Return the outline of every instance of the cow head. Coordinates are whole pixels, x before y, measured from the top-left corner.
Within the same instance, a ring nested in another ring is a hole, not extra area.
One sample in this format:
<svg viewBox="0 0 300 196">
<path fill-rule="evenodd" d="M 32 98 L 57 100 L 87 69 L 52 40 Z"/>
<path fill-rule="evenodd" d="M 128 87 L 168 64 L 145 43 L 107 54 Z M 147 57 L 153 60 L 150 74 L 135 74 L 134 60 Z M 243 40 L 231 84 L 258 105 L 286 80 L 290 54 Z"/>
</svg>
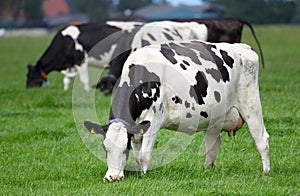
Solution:
<svg viewBox="0 0 300 196">
<path fill-rule="evenodd" d="M 29 64 L 27 67 L 28 69 L 26 85 L 26 88 L 37 87 L 41 87 L 43 83 L 44 81 L 47 86 L 48 82 L 46 73 L 42 72 L 43 71 L 38 71 L 35 67 Z"/>
<path fill-rule="evenodd" d="M 140 123 L 133 126 L 126 125 L 122 122 L 115 121 L 108 125 L 103 126 L 93 123 L 89 121 L 84 122 L 85 127 L 89 130 L 90 133 L 95 134 L 102 134 L 104 137 L 103 143 L 103 147 L 106 153 L 106 157 L 108 168 L 105 176 L 103 180 L 110 182 L 122 180 L 124 177 L 124 170 L 129 156 L 129 152 L 130 148 L 131 138 L 134 134 L 138 134 L 142 135 L 146 132 L 150 125 L 150 121 L 144 121 Z"/>
</svg>

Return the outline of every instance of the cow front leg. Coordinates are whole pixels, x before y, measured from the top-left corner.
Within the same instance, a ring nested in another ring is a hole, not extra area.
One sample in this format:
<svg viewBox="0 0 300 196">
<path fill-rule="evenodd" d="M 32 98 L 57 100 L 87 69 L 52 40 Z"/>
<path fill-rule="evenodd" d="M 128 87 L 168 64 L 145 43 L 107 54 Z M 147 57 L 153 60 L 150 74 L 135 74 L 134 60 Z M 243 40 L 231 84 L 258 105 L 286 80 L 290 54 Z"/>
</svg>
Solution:
<svg viewBox="0 0 300 196">
<path fill-rule="evenodd" d="M 133 150 L 133 152 L 135 160 L 138 164 L 139 165 L 141 165 L 140 160 L 140 151 L 142 144 L 142 137 L 144 136 L 140 135 L 135 135 L 131 143 Z"/>
<path fill-rule="evenodd" d="M 88 68 L 87 55 L 84 56 L 86 56 L 83 62 L 80 66 L 75 66 L 77 67 L 80 79 L 80 80 L 83 84 L 84 85 L 84 89 L 87 91 L 89 91 L 90 87 L 89 86 L 89 81 Z"/>
<path fill-rule="evenodd" d="M 158 133 L 151 133 L 151 131 L 150 130 L 150 134 L 146 134 L 144 135 L 142 140 L 142 144 L 139 155 L 139 161 L 141 168 L 143 176 L 147 172 L 149 165 L 154 144 L 157 134 Z"/>
<path fill-rule="evenodd" d="M 220 148 L 221 142 L 220 134 L 218 133 L 210 133 L 209 131 L 205 131 L 204 133 L 204 137 L 206 149 L 206 158 L 204 166 L 205 169 L 213 166 L 216 159 L 216 157 Z"/>
<path fill-rule="evenodd" d="M 64 76 L 63 82 L 64 84 L 64 89 L 66 92 L 69 88 L 69 87 L 71 80 L 68 76 Z"/>
</svg>

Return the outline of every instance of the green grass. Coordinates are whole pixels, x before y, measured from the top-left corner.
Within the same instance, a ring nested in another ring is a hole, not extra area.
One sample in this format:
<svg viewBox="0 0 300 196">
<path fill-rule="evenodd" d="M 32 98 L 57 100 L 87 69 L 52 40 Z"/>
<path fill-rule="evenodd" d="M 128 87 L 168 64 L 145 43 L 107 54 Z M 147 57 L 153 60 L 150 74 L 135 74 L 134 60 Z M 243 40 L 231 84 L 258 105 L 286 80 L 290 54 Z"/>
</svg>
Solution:
<svg viewBox="0 0 300 196">
<path fill-rule="evenodd" d="M 62 75 L 58 73 L 50 73 L 49 78 L 51 85 L 47 88 L 25 90 L 27 64 L 36 62 L 51 40 L 51 37 L 26 38 L 22 37 L 9 37 L 0 39 L 0 151 L 0 195 L 72 195 L 76 194 L 87 195 L 192 195 L 300 195 L 299 171 L 300 155 L 299 128 L 300 110 L 300 63 L 300 27 L 286 26 L 256 26 L 256 31 L 263 48 L 266 65 L 266 69 L 260 69 L 260 90 L 266 127 L 270 135 L 271 161 L 271 171 L 267 174 L 262 174 L 262 167 L 260 158 L 246 126 L 238 132 L 236 138 L 229 138 L 226 133 L 222 133 L 223 142 L 214 168 L 207 170 L 203 170 L 204 156 L 199 155 L 200 147 L 204 140 L 201 133 L 196 134 L 187 148 L 175 160 L 164 166 L 149 171 L 145 176 L 141 177 L 139 172 L 126 171 L 124 181 L 120 183 L 104 184 L 102 180 L 107 168 L 106 164 L 102 162 L 92 154 L 82 141 L 76 127 L 73 115 L 72 104 L 72 91 L 64 92 L 62 85 Z M 96 92 L 96 105 L 98 118 L 103 124 L 107 119 L 111 99 Z M 156 147 L 163 146 L 175 133 L 169 131 L 159 134 Z M 244 29 L 243 41 L 248 43 L 256 49 L 256 45 L 247 28 Z"/>
</svg>

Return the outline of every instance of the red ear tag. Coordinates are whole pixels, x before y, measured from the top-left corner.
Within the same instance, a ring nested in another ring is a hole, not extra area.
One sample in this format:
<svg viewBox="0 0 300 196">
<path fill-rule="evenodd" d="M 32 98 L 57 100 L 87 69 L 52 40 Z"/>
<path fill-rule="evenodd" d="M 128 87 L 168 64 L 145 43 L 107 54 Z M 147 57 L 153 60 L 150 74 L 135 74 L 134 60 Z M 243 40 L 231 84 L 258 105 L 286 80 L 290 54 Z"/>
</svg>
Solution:
<svg viewBox="0 0 300 196">
<path fill-rule="evenodd" d="M 47 74 L 43 72 L 42 74 L 42 78 L 45 80 L 47 80 Z"/>
</svg>

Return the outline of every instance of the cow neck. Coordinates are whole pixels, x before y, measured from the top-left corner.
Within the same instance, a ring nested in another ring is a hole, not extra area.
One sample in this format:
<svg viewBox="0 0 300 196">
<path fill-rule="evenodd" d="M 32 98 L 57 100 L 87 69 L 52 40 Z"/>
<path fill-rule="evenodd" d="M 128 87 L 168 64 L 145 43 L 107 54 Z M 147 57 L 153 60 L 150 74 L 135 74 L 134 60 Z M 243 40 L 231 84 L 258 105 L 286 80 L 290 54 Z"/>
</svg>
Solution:
<svg viewBox="0 0 300 196">
<path fill-rule="evenodd" d="M 52 71 L 48 69 L 50 68 L 47 68 L 47 66 L 43 66 L 43 65 L 40 60 L 39 60 L 36 65 L 35 67 L 36 71 L 40 72 L 42 74 L 46 75 L 50 72 Z"/>
<path fill-rule="evenodd" d="M 44 81 L 44 82 L 48 82 L 47 76 L 50 71 L 49 70 L 44 68 L 44 65 L 43 67 L 41 63 L 39 60 L 36 66 L 35 65 L 35 70 L 40 73 L 42 78 Z"/>
</svg>

